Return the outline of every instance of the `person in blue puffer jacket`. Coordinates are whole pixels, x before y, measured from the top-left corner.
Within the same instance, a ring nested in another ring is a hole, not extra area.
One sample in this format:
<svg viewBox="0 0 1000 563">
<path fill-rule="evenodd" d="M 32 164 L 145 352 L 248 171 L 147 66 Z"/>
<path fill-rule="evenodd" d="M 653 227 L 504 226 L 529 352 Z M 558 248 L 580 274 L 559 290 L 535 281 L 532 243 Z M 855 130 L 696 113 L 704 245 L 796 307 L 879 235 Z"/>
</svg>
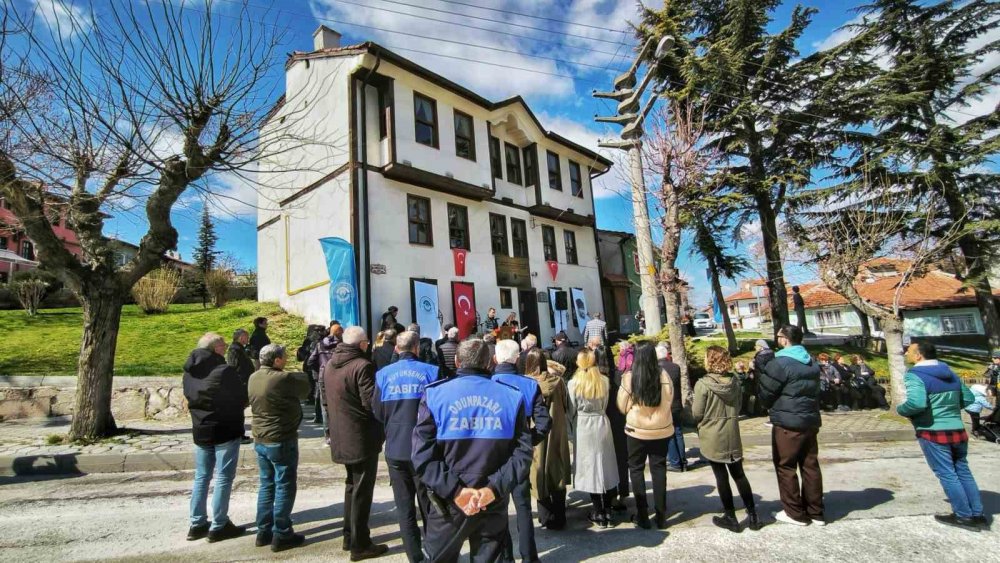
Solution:
<svg viewBox="0 0 1000 563">
<path fill-rule="evenodd" d="M 411 563 L 423 560 L 420 533 L 417 522 L 417 509 L 425 526 L 429 505 L 427 491 L 417 477 L 411 459 L 413 430 L 416 424 L 420 401 L 424 396 L 426 386 L 437 381 L 439 367 L 418 361 L 420 334 L 413 332 L 403 332 L 396 338 L 395 351 L 399 360 L 377 371 L 373 402 L 373 413 L 376 419 L 384 425 L 386 438 L 385 453 L 393 495 L 399 517 L 400 530 L 405 550 Z"/>
<path fill-rule="evenodd" d="M 413 436 L 412 460 L 417 474 L 429 491 L 433 506 L 428 514 L 423 553 L 432 561 L 456 561 L 467 538 L 470 542 L 472 560 L 495 561 L 503 555 L 503 546 L 507 539 L 507 515 L 510 494 L 517 484 L 527 480 L 532 458 L 532 436 L 522 396 L 517 389 L 491 380 L 489 348 L 482 339 L 469 339 L 459 345 L 455 357 L 456 377 L 429 385 L 420 404 Z"/>
</svg>

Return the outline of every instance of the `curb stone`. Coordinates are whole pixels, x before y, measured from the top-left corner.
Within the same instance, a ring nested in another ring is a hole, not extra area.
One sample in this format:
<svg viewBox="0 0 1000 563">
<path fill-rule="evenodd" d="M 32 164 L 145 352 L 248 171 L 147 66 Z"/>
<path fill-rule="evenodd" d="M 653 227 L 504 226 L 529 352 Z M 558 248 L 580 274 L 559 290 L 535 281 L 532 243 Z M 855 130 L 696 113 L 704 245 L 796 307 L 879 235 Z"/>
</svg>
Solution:
<svg viewBox="0 0 1000 563">
<path fill-rule="evenodd" d="M 6 477 L 17 476 L 59 475 L 156 471 L 182 471 L 194 469 L 194 457 L 190 451 L 178 452 L 150 452 L 85 454 L 75 453 L 0 456 L 0 476 Z M 900 429 L 884 431 L 836 432 L 819 433 L 819 442 L 826 445 L 871 442 L 910 441 L 916 439 L 912 429 Z M 299 464 L 331 464 L 329 449 L 324 446 L 300 449 Z M 251 446 L 241 447 L 238 466 L 242 469 L 257 467 L 256 454 Z M 744 447 L 768 446 L 772 443 L 770 434 L 754 434 L 745 434 L 742 438 Z M 688 448 L 698 446 L 697 435 L 690 433 L 684 436 Z M 384 473 L 384 466 L 379 470 Z"/>
</svg>

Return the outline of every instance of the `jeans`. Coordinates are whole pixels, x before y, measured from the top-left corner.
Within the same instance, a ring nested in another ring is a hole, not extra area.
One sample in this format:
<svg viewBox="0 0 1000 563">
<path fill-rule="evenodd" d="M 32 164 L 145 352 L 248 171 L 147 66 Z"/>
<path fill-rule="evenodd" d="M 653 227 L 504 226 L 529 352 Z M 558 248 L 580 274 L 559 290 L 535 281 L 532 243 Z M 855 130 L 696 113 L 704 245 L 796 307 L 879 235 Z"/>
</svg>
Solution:
<svg viewBox="0 0 1000 563">
<path fill-rule="evenodd" d="M 400 533 L 407 556 L 411 563 L 423 559 L 420 529 L 418 525 L 418 514 L 426 530 L 426 518 L 429 508 L 429 498 L 426 488 L 415 473 L 414 467 L 411 461 L 386 459 L 390 481 L 397 512 L 399 516 Z"/>
<path fill-rule="evenodd" d="M 229 522 L 228 511 L 232 485 L 237 469 L 241 439 L 237 438 L 228 442 L 211 446 L 203 446 L 195 445 L 195 474 L 190 505 L 190 521 L 192 527 L 202 526 L 208 523 L 206 508 L 209 486 L 214 474 L 215 482 L 212 501 L 213 520 L 210 529 L 215 530 L 221 529 Z"/>
<path fill-rule="evenodd" d="M 648 519 L 649 513 L 644 470 L 648 458 L 653 487 L 653 502 L 656 518 L 661 519 L 666 519 L 666 479 L 667 451 L 669 439 L 646 440 L 636 439 L 628 435 L 627 439 L 629 459 L 629 473 L 636 504 L 637 513 L 640 520 Z"/>
<path fill-rule="evenodd" d="M 967 459 L 968 443 L 964 442 L 955 444 L 938 444 L 918 437 L 918 441 L 929 466 L 940 482 L 956 516 L 967 518 L 983 515 L 983 508 L 980 492 L 968 465 Z"/>
<path fill-rule="evenodd" d="M 668 462 L 671 467 L 680 468 L 687 466 L 686 450 L 681 423 L 675 422 L 675 433 L 673 437 L 669 438 L 668 447 Z M 675 415 L 674 420 L 679 421 L 679 415 Z"/>
<path fill-rule="evenodd" d="M 255 443 L 258 464 L 260 485 L 258 495 L 256 523 L 258 534 L 273 532 L 274 537 L 287 538 L 293 534 L 291 515 L 297 492 L 297 468 L 299 459 L 298 440 L 293 440 L 273 444 Z"/>
</svg>

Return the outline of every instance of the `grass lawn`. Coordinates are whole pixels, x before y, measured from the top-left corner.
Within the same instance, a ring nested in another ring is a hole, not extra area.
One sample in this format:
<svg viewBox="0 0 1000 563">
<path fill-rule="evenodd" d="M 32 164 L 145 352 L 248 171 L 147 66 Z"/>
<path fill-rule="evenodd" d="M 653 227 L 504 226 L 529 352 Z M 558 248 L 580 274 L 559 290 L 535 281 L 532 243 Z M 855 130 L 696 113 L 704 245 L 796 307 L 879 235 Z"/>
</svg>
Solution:
<svg viewBox="0 0 1000 563">
<path fill-rule="evenodd" d="M 269 319 L 268 333 L 272 341 L 289 346 L 293 355 L 304 337 L 306 326 L 301 318 L 286 313 L 273 303 L 259 303 L 252 301 L 236 301 L 218 309 L 204 308 L 199 304 L 174 304 L 165 314 L 147 315 L 133 305 L 124 306 L 116 353 L 115 376 L 147 376 L 180 375 L 185 360 L 201 335 L 209 331 L 219 332 L 229 343 L 234 330 L 241 327 L 251 331 L 253 318 L 263 316 Z M 29 317 L 21 310 L 0 311 L 0 323 L 5 341 L 0 350 L 0 375 L 75 375 L 82 330 L 81 308 L 42 309 L 36 317 Z"/>
</svg>

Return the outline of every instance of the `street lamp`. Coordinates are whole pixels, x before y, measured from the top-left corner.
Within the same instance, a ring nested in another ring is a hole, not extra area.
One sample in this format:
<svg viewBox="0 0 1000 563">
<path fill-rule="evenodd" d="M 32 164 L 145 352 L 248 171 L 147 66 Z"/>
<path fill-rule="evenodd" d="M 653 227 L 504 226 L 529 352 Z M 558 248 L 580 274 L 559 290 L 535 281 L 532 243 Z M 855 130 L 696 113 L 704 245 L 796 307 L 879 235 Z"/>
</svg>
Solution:
<svg viewBox="0 0 1000 563">
<path fill-rule="evenodd" d="M 645 335 L 657 335 L 661 329 L 659 300 L 655 276 L 656 272 L 641 154 L 643 129 L 641 125 L 655 103 L 656 96 L 651 96 L 640 111 L 640 98 L 654 75 L 649 70 L 636 88 L 636 75 L 639 66 L 657 39 L 651 37 L 646 41 L 629 70 L 615 78 L 613 92 L 592 91 L 593 97 L 618 100 L 617 116 L 595 116 L 595 121 L 623 125 L 619 140 L 598 143 L 600 147 L 621 149 L 628 151 L 633 206 L 639 263 L 641 288 L 640 306 L 646 321 Z M 654 53 L 654 58 L 657 62 L 663 59 L 674 43 L 674 37 L 667 35 L 658 40 Z"/>
</svg>

